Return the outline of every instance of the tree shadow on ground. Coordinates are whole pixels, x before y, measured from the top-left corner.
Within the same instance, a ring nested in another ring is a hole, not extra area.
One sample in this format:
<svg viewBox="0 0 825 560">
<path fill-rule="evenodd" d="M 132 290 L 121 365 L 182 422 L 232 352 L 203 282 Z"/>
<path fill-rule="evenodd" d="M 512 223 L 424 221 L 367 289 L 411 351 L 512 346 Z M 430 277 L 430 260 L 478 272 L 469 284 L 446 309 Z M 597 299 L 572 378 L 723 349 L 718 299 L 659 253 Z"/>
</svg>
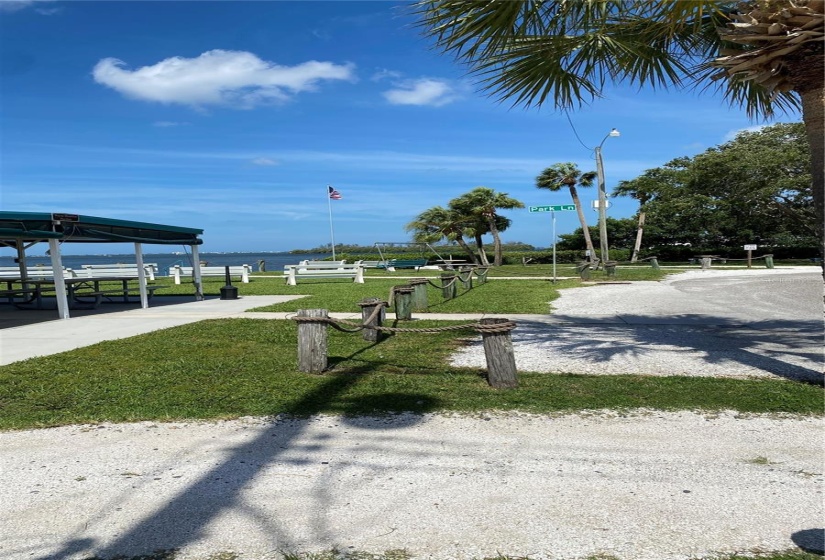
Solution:
<svg viewBox="0 0 825 560">
<path fill-rule="evenodd" d="M 137 522 L 112 542 L 102 543 L 89 538 L 80 538 L 64 541 L 55 552 L 38 558 L 42 560 L 56 560 L 79 554 L 101 559 L 129 557 L 164 558 L 167 551 L 176 551 L 207 536 L 209 525 L 230 510 L 240 510 L 265 528 L 272 541 L 287 549 L 293 547 L 293 535 L 286 534 L 279 526 L 277 519 L 250 510 L 241 493 L 261 472 L 275 463 L 283 462 L 299 466 L 307 462 L 306 457 L 295 456 L 294 443 L 301 438 L 308 424 L 295 418 L 287 411 L 249 441 L 232 449 L 230 454 L 157 511 Z M 301 417 L 318 414 L 327 409 L 330 402 L 356 384 L 374 368 L 368 364 L 340 374 L 331 374 L 324 383 L 295 401 L 289 409 Z M 397 403 L 415 403 L 415 411 L 422 412 L 436 409 L 440 403 L 425 395 L 410 393 L 390 393 L 366 398 L 353 398 L 342 413 L 356 415 L 386 403 L 385 398 Z M 409 414 L 391 422 L 378 420 L 382 428 L 405 428 L 421 421 L 422 417 Z M 125 510 L 129 503 L 125 499 L 118 506 Z M 324 527 L 317 526 L 320 535 L 324 536 Z M 144 514 L 140 511 L 134 511 L 135 518 Z M 106 517 L 104 512 L 90 517 Z M 356 420 L 345 420 L 359 425 Z"/>
<path fill-rule="evenodd" d="M 803 530 L 796 532 L 792 535 L 792 541 L 801 549 L 806 552 L 822 555 L 825 555 L 825 529 L 821 528 Z"/>
<path fill-rule="evenodd" d="M 639 367 L 639 373 L 655 375 L 662 372 L 679 375 L 680 359 L 708 365 L 702 375 L 713 375 L 713 369 L 721 375 L 752 377 L 779 377 L 791 380 L 821 385 L 823 381 L 822 322 L 778 320 L 744 324 L 727 318 L 704 315 L 672 316 L 663 322 L 661 318 L 637 316 L 628 324 L 617 324 L 615 318 L 601 320 L 594 318 L 583 324 L 580 320 L 564 323 L 564 316 L 553 316 L 557 323 L 521 320 L 513 333 L 517 359 L 519 351 L 531 353 L 544 352 L 549 357 L 546 371 L 564 373 L 597 373 L 600 365 L 609 374 L 610 364 L 621 364 L 623 368 Z M 575 371 L 576 364 L 587 371 Z M 558 364 L 552 365 L 553 358 L 558 358 Z"/>
</svg>

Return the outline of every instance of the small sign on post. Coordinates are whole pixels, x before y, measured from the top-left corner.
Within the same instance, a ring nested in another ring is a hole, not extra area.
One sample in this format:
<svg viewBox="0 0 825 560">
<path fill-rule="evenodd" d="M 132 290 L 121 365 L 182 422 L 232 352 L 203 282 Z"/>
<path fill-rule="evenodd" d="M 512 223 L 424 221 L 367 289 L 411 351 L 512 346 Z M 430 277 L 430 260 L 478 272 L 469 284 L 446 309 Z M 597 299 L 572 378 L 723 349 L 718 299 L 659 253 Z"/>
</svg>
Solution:
<svg viewBox="0 0 825 560">
<path fill-rule="evenodd" d="M 745 245 L 744 246 L 744 250 L 747 251 L 747 268 L 751 269 L 752 265 L 752 251 L 756 250 L 759 247 L 755 244 L 747 244 Z"/>
</svg>

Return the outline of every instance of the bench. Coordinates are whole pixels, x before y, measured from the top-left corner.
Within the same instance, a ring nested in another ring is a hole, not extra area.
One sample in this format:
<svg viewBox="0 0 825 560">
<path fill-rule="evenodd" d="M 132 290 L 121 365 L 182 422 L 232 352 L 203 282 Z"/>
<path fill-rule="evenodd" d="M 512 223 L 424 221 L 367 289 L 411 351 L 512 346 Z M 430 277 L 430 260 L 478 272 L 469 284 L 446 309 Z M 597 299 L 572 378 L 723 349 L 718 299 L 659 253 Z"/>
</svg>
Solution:
<svg viewBox="0 0 825 560">
<path fill-rule="evenodd" d="M 182 277 L 192 277 L 195 268 L 176 265 L 170 270 L 170 276 L 174 277 L 174 284 L 181 284 Z M 229 270 L 230 276 L 240 277 L 242 283 L 249 283 L 249 275 L 251 272 L 251 266 L 247 264 L 236 266 L 229 266 Z M 201 277 L 225 277 L 226 273 L 226 266 L 200 266 Z"/>
<path fill-rule="evenodd" d="M 384 268 L 388 271 L 394 271 L 397 269 L 413 269 L 418 270 L 419 268 L 428 264 L 428 259 L 390 259 L 385 263 L 381 264 L 376 268 Z"/>
<path fill-rule="evenodd" d="M 27 277 L 33 279 L 50 279 L 54 277 L 53 267 L 37 266 L 27 268 Z M 19 267 L 14 266 L 12 267 L 0 267 L 0 278 L 20 278 L 20 271 Z M 65 278 L 71 278 L 77 276 L 76 272 L 70 268 L 63 268 L 63 274 Z"/>
<path fill-rule="evenodd" d="M 355 283 L 364 283 L 363 266 L 359 264 L 352 264 L 325 262 L 311 264 L 285 265 L 284 269 L 287 285 L 297 285 L 297 281 L 298 277 L 309 278 L 353 278 Z"/>
<path fill-rule="evenodd" d="M 78 276 L 97 277 L 107 277 L 138 276 L 138 269 L 136 264 L 126 264 L 119 263 L 115 264 L 104 264 L 82 265 L 82 271 L 78 271 Z M 158 263 L 144 263 L 145 277 L 150 281 L 155 281 L 155 274 L 158 269 Z"/>
</svg>

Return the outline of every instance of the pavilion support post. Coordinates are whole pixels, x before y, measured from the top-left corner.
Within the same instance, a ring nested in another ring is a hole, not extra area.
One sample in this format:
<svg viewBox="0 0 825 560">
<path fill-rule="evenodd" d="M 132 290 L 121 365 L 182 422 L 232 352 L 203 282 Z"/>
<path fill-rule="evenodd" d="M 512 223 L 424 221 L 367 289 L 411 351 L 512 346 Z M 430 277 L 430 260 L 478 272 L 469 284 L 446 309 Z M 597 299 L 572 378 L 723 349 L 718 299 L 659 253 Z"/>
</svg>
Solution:
<svg viewBox="0 0 825 560">
<path fill-rule="evenodd" d="M 25 278 L 27 274 L 25 251 L 24 241 L 21 239 L 16 241 L 17 260 L 18 266 L 20 273 L 21 278 Z"/>
<path fill-rule="evenodd" d="M 198 246 L 193 244 L 192 246 L 191 244 L 193 264 L 193 282 L 195 289 L 195 297 L 198 302 L 204 299 L 203 291 Z"/>
<path fill-rule="evenodd" d="M 60 245 L 57 239 L 49 239 L 49 251 L 54 277 L 55 290 L 58 312 L 60 319 L 69 319 L 70 317 L 66 288 L 63 272 L 62 261 L 60 250 Z"/>
<path fill-rule="evenodd" d="M 135 256 L 138 275 L 139 291 L 141 308 L 148 308 L 148 294 L 142 249 L 142 244 L 136 241 L 135 246 Z"/>
</svg>

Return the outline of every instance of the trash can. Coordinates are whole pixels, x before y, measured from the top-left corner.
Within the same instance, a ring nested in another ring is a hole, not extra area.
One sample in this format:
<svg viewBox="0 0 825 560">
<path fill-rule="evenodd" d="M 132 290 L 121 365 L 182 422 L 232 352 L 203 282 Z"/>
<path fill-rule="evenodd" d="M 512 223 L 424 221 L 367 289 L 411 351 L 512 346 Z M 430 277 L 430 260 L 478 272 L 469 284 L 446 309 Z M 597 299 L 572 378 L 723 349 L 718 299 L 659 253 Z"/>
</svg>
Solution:
<svg viewBox="0 0 825 560">
<path fill-rule="evenodd" d="M 261 272 L 266 272 L 266 264 L 264 259 L 261 259 L 257 261 L 258 267 L 258 271 Z"/>
<path fill-rule="evenodd" d="M 770 269 L 774 269 L 773 254 L 768 254 L 766 255 L 765 256 L 765 264 L 766 268 Z"/>
<path fill-rule="evenodd" d="M 650 259 L 651 267 L 654 269 L 660 269 L 660 268 L 657 257 L 650 257 Z"/>
<path fill-rule="evenodd" d="M 617 261 L 606 261 L 604 264 L 605 270 L 607 274 L 607 276 L 612 277 L 616 275 Z"/>
<path fill-rule="evenodd" d="M 220 300 L 231 300 L 238 299 L 238 288 L 231 284 L 230 267 L 225 265 L 225 277 L 226 285 L 220 288 Z"/>
<path fill-rule="evenodd" d="M 590 280 L 591 276 L 591 263 L 585 261 L 578 264 L 576 268 L 577 272 L 582 280 Z"/>
</svg>

